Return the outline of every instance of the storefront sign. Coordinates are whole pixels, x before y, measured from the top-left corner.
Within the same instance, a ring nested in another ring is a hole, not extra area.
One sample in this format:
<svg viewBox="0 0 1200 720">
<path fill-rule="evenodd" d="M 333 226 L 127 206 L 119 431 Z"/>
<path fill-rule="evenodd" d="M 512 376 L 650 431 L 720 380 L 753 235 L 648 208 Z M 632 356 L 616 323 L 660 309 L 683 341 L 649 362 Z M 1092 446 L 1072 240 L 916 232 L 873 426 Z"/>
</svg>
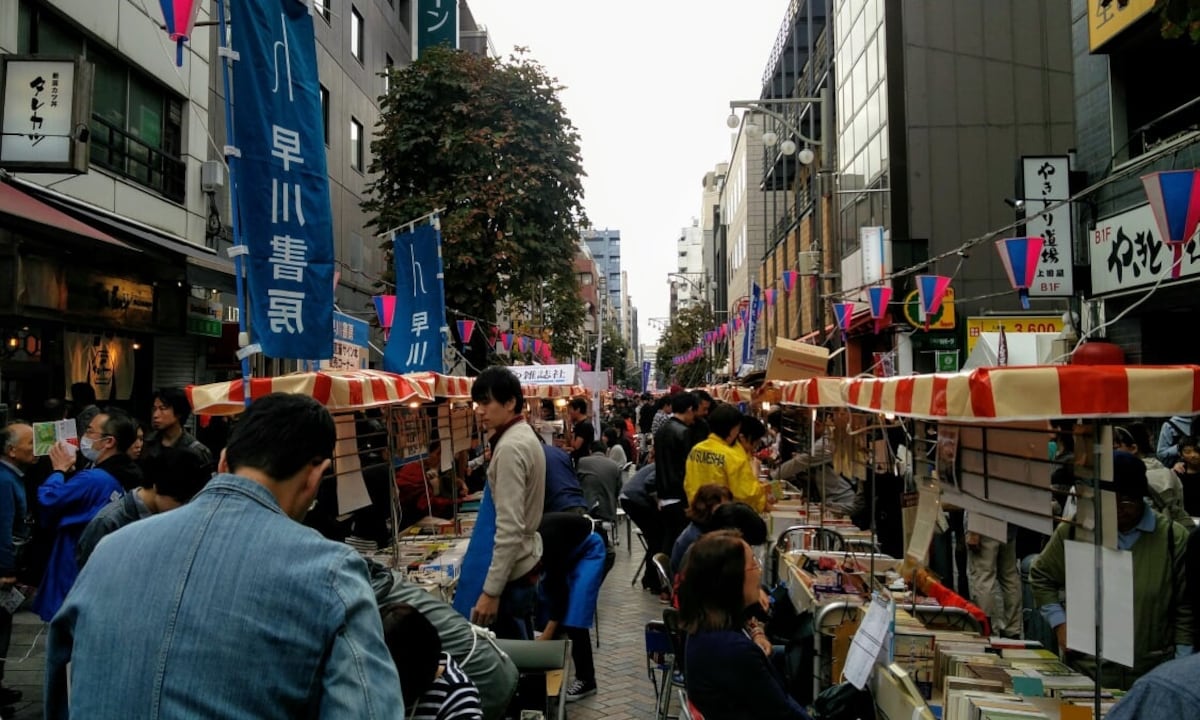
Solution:
<svg viewBox="0 0 1200 720">
<path fill-rule="evenodd" d="M 444 372 L 443 352 L 449 333 L 445 313 L 444 288 L 440 230 L 431 221 L 392 236 L 396 287 L 396 302 L 392 326 L 384 354 L 384 369 L 389 372 L 402 373 L 425 371 Z"/>
<path fill-rule="evenodd" d="M 91 65 L 77 58 L 49 59 L 32 56 L 0 56 L 0 65 L 3 69 L 3 112 L 0 117 L 0 165 L 10 170 L 64 173 L 85 173 L 88 165 L 88 144 L 76 141 L 79 130 L 87 127 L 91 111 Z"/>
<path fill-rule="evenodd" d="M 414 60 L 418 59 L 425 50 L 439 44 L 456 50 L 459 46 L 458 0 L 418 0 L 413 4 L 415 17 L 411 27 L 416 27 L 415 40 L 413 46 Z"/>
<path fill-rule="evenodd" d="M 1154 284 L 1161 277 L 1172 280 L 1172 268 L 1176 259 L 1172 248 L 1161 241 L 1152 210 L 1146 204 L 1098 222 L 1091 234 L 1091 258 L 1090 265 L 1093 295 L 1100 295 Z M 1178 277 L 1200 275 L 1200 245 L 1194 239 L 1180 246 Z"/>
<path fill-rule="evenodd" d="M 1095 51 L 1149 12 L 1156 5 L 1156 0 L 1087 0 L 1088 14 L 1089 45 L 1091 51 Z"/>
<path fill-rule="evenodd" d="M 66 270 L 66 312 L 74 316 L 109 320 L 123 328 L 132 329 L 153 327 L 155 319 L 155 289 L 150 285 L 112 276 L 105 276 L 89 273 L 86 269 L 69 266 Z"/>
<path fill-rule="evenodd" d="M 936 351 L 935 354 L 937 372 L 957 372 L 959 368 L 959 352 L 956 350 L 948 351 Z"/>
<path fill-rule="evenodd" d="M 1069 296 L 1073 294 L 1073 233 L 1069 205 L 1064 205 L 1026 222 L 1026 236 L 1042 237 L 1045 241 L 1039 262 L 1035 280 L 1029 291 L 1030 297 L 1046 297 Z M 1026 216 L 1033 216 L 1070 197 L 1069 178 L 1069 158 L 1065 156 L 1022 157 L 1025 210 Z"/>
<path fill-rule="evenodd" d="M 891 252 L 891 241 L 885 228 L 881 226 L 860 228 L 860 239 L 862 270 L 862 285 L 871 285 L 879 282 L 888 276 L 892 261 Z"/>
<path fill-rule="evenodd" d="M 249 284 L 252 339 L 269 358 L 330 359 L 333 349 L 334 256 L 331 209 L 313 23 L 310 4 L 286 0 L 231 3 L 234 48 L 241 56 L 234 66 L 235 93 L 234 120 L 240 157 L 230 160 L 238 175 L 235 186 L 243 219 L 239 239 L 249 249 Z"/>
<path fill-rule="evenodd" d="M 321 362 L 322 369 L 345 370 L 365 369 L 368 363 L 369 353 L 369 337 L 370 327 L 367 321 L 334 311 L 334 349 L 332 358 Z"/>
<path fill-rule="evenodd" d="M 221 337 L 222 329 L 223 307 L 221 303 L 210 299 L 191 296 L 188 300 L 187 334 L 211 337 Z"/>
<path fill-rule="evenodd" d="M 1007 334 L 1018 333 L 1060 333 L 1063 329 L 1062 317 L 1058 315 L 1046 315 L 1042 316 L 982 316 L 970 317 L 966 319 L 967 336 L 966 347 L 968 356 L 983 333 L 998 333 L 1002 328 Z"/>
<path fill-rule="evenodd" d="M 530 365 L 528 366 L 513 366 L 509 368 L 518 378 L 522 385 L 548 385 L 567 386 L 576 384 L 576 365 Z"/>
<path fill-rule="evenodd" d="M 930 320 L 928 330 L 945 330 L 954 329 L 956 324 L 954 305 L 954 288 L 947 288 L 941 307 Z M 921 314 L 919 294 L 918 290 L 914 290 L 905 298 L 904 309 L 904 314 L 907 321 L 914 327 L 922 330 L 926 329 L 925 323 L 921 321 Z"/>
</svg>

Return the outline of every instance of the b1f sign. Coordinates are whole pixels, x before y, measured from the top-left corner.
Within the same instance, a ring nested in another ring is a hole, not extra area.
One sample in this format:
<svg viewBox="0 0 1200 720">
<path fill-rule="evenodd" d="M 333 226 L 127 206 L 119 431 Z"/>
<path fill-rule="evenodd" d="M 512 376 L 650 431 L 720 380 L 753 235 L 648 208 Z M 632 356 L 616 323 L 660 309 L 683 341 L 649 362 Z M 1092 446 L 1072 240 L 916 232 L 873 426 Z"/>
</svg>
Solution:
<svg viewBox="0 0 1200 720">
<path fill-rule="evenodd" d="M 77 140 L 81 131 L 87 130 L 91 112 L 92 65 L 77 58 L 52 59 L 43 57 L 10 55 L 0 57 L 3 81 L 3 110 L 0 119 L 0 165 L 9 170 L 19 170 L 28 172 L 85 173 L 88 166 L 88 144 Z"/>
</svg>

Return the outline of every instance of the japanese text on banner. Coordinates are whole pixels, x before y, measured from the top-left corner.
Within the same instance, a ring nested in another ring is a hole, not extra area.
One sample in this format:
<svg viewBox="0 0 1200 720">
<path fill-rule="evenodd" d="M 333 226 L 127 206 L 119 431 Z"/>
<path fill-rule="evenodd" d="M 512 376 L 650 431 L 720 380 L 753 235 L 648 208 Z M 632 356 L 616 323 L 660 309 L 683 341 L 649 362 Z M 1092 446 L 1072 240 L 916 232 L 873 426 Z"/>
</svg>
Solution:
<svg viewBox="0 0 1200 720">
<path fill-rule="evenodd" d="M 326 359 L 333 353 L 333 240 L 322 114 L 312 19 L 306 4 L 288 0 L 232 3 L 233 47 L 240 55 L 232 73 L 235 85 L 234 124 L 240 156 L 236 189 L 241 212 L 241 234 L 249 251 L 248 285 L 251 309 L 251 332 L 268 357 Z"/>
<path fill-rule="evenodd" d="M 443 353 L 444 343 L 449 331 L 445 319 L 444 294 L 440 232 L 431 223 L 395 235 L 393 246 L 395 259 L 396 301 L 393 325 L 384 354 L 384 369 L 390 372 L 403 373 L 421 371 L 443 372 Z"/>
</svg>

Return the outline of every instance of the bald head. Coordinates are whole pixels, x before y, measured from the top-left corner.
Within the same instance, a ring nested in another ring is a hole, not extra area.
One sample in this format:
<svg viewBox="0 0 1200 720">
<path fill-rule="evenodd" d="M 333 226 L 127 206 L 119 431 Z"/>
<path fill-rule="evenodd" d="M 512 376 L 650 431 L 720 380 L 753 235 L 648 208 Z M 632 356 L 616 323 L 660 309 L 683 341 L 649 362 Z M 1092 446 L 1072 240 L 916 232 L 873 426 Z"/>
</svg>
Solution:
<svg viewBox="0 0 1200 720">
<path fill-rule="evenodd" d="M 35 458 L 34 454 L 33 431 L 31 426 L 24 423 L 17 422 L 9 425 L 4 429 L 1 452 L 4 459 L 18 467 L 25 467 L 33 464 Z"/>
</svg>

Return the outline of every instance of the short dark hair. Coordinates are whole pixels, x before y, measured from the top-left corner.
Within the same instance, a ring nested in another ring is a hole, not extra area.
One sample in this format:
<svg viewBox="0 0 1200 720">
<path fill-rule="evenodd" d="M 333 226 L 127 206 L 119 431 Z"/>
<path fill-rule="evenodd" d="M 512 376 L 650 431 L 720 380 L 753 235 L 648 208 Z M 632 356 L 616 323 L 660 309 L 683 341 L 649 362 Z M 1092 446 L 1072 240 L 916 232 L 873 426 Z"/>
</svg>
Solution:
<svg viewBox="0 0 1200 720">
<path fill-rule="evenodd" d="M 433 684 L 441 661 L 442 644 L 436 628 L 418 609 L 406 603 L 393 603 L 380 608 L 384 639 L 396 667 L 406 708 L 414 706 Z"/>
<path fill-rule="evenodd" d="M 685 557 L 678 589 L 680 617 L 683 626 L 688 632 L 734 630 L 742 627 L 745 608 L 743 589 L 745 581 L 746 563 L 742 540 L 736 532 L 720 531 L 703 534 L 690 548 Z"/>
<path fill-rule="evenodd" d="M 172 498 L 182 504 L 189 502 L 206 484 L 212 476 L 203 459 L 196 453 L 185 449 L 172 447 L 163 447 L 159 453 L 144 460 L 142 465 L 144 478 L 143 485 L 154 488 L 157 494 Z"/>
<path fill-rule="evenodd" d="M 71 385 L 71 393 L 72 403 L 76 405 L 78 409 L 88 405 L 94 405 L 97 399 L 94 387 L 90 383 L 84 382 L 78 382 Z"/>
<path fill-rule="evenodd" d="M 171 408 L 178 422 L 181 424 L 185 422 L 191 413 L 191 407 L 185 391 L 177 387 L 164 387 L 156 390 L 152 397 L 152 401 L 158 400 Z"/>
<path fill-rule="evenodd" d="M 670 403 L 673 414 L 681 414 L 697 408 L 697 403 L 696 398 L 692 393 L 686 392 L 680 392 L 670 397 Z"/>
<path fill-rule="evenodd" d="M 502 405 L 507 405 L 510 401 L 514 402 L 514 412 L 520 412 L 524 399 L 520 382 L 517 376 L 505 366 L 496 365 L 485 368 L 475 380 L 471 390 L 472 399 L 478 403 L 485 403 L 494 400 Z"/>
<path fill-rule="evenodd" d="M 656 410 L 660 410 L 666 407 L 671 401 L 671 397 L 665 395 L 655 399 L 653 406 Z"/>
<path fill-rule="evenodd" d="M 113 407 L 107 407 L 100 413 L 107 417 L 101 429 L 103 434 L 108 435 L 114 438 L 117 451 L 123 453 L 127 451 L 136 441 L 137 425 L 131 416 L 122 409 Z"/>
<path fill-rule="evenodd" d="M 1156 447 L 1151 438 L 1150 432 L 1147 426 L 1141 422 L 1134 422 L 1126 425 L 1125 429 L 1131 437 L 1133 441 L 1133 445 L 1137 448 L 1140 455 L 1147 457 L 1151 457 L 1155 455 Z"/>
<path fill-rule="evenodd" d="M 1177 445 L 1180 452 L 1184 449 L 1187 448 L 1200 452 L 1200 437 L 1194 436 L 1195 435 L 1182 438 L 1178 441 Z"/>
<path fill-rule="evenodd" d="M 743 413 L 731 404 L 720 404 L 707 416 L 710 432 L 721 438 L 726 438 L 736 427 L 742 423 L 744 417 Z"/>
<path fill-rule="evenodd" d="M 706 529 L 712 518 L 713 513 L 721 504 L 732 501 L 732 493 L 727 486 L 713 483 L 699 487 L 695 495 L 690 502 L 686 512 L 687 517 L 698 526 Z"/>
<path fill-rule="evenodd" d="M 1113 456 L 1113 484 L 1115 493 L 1120 496 L 1143 498 L 1149 494 L 1149 488 L 1146 470 L 1144 462 L 1131 454 L 1121 451 L 1114 451 Z"/>
<path fill-rule="evenodd" d="M 766 426 L 758 418 L 748 415 L 744 415 L 741 424 L 741 434 L 753 443 L 762 439 L 766 434 Z"/>
<path fill-rule="evenodd" d="M 766 524 L 761 515 L 750 506 L 741 502 L 731 502 L 720 505 L 714 511 L 708 527 L 713 530 L 737 530 L 742 538 L 751 546 L 761 545 L 767 542 L 767 529 Z"/>
<path fill-rule="evenodd" d="M 589 447 L 590 452 L 595 453 L 604 453 L 607 451 L 608 447 L 603 441 L 597 440 L 591 443 Z"/>
<path fill-rule="evenodd" d="M 697 408 L 702 402 L 706 402 L 712 405 L 715 403 L 714 398 L 706 391 L 702 389 L 697 389 L 690 392 L 697 399 Z"/>
<path fill-rule="evenodd" d="M 332 457 L 336 438 L 334 421 L 327 409 L 311 397 L 297 394 L 271 393 L 253 402 L 234 427 L 225 450 L 228 467 L 235 473 L 242 468 L 253 468 L 278 481 L 289 479 L 307 465 L 314 465 Z"/>
<path fill-rule="evenodd" d="M 569 403 L 569 408 L 577 412 L 586 414 L 588 411 L 588 402 L 582 398 L 572 398 Z"/>
<path fill-rule="evenodd" d="M 615 427 L 610 426 L 604 429 L 603 436 L 613 444 L 618 443 L 621 437 L 621 432 Z"/>
</svg>

